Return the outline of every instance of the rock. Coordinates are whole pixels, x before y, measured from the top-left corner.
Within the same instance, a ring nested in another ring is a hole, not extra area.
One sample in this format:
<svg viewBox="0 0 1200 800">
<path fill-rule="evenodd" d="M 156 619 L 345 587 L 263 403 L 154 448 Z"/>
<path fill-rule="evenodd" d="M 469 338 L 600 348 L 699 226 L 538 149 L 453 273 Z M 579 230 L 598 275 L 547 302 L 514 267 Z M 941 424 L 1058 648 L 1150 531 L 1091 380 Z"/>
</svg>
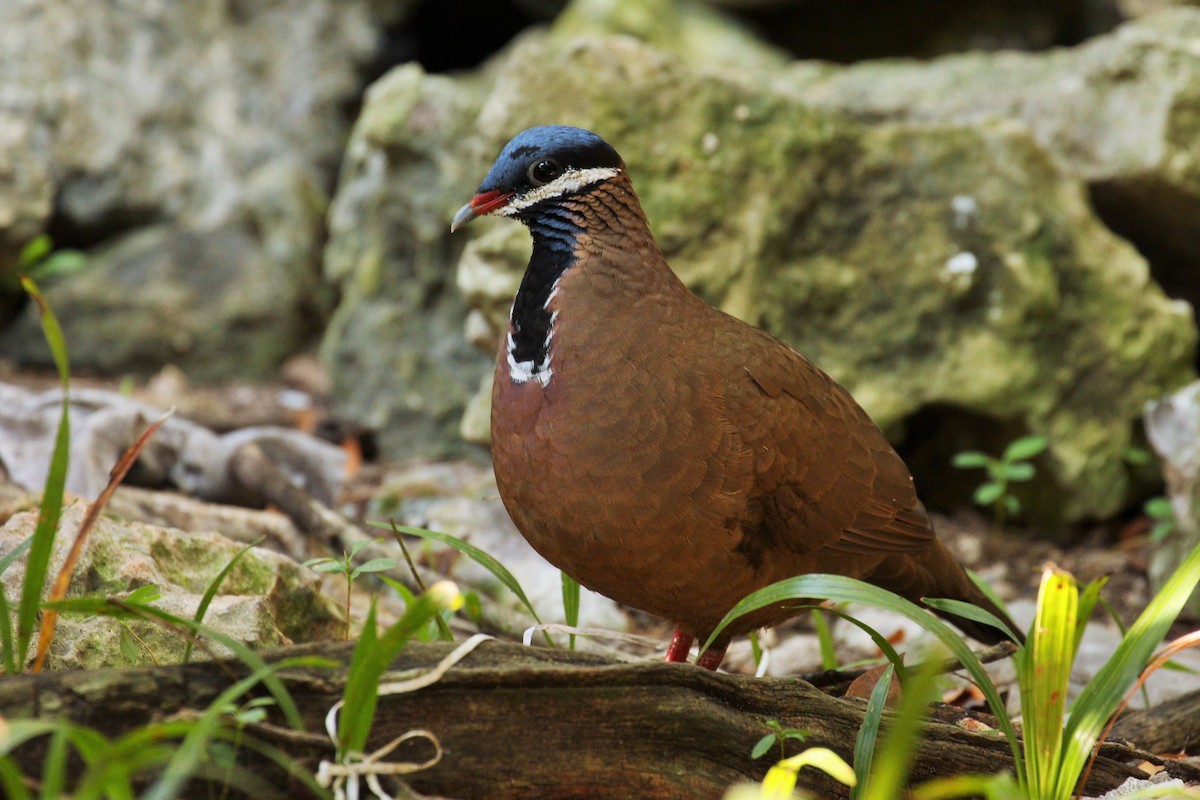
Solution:
<svg viewBox="0 0 1200 800">
<path fill-rule="evenodd" d="M 397 2 L 306 0 L 285 6 L 266 0 L 225 3 L 97 2 L 78 7 L 16 0 L 0 8 L 0 236 L 0 274 L 9 273 L 21 245 L 51 227 L 59 246 L 88 247 L 92 263 L 84 272 L 47 288 L 79 366 L 114 372 L 148 372 L 170 360 L 203 377 L 261 376 L 313 338 L 323 320 L 325 302 L 317 289 L 324 206 L 349 122 L 346 111 L 361 89 L 360 69 L 375 57 L 379 43 L 377 15 L 395 16 Z M 43 365 L 48 360 L 29 307 L 18 330 L 0 338 L 0 350 L 23 363 Z"/>
<path fill-rule="evenodd" d="M 516 130 L 550 120 L 599 130 L 624 154 L 659 242 L 681 276 L 711 302 L 793 343 L 846 385 L 896 441 L 912 420 L 935 429 L 914 464 L 922 493 L 941 502 L 966 502 L 975 475 L 939 495 L 952 454 L 971 447 L 997 451 L 1012 438 L 1032 430 L 1050 436 L 1051 447 L 1021 499 L 1032 516 L 1049 525 L 1113 514 L 1126 502 L 1133 481 L 1122 459 L 1143 402 L 1189 380 L 1197 337 L 1189 307 L 1164 298 L 1139 255 L 1096 220 L 1081 182 L 1063 173 L 1022 126 L 1003 121 L 967 125 L 900 120 L 867 125 L 807 103 L 773 73 L 719 73 L 690 65 L 624 37 L 561 40 L 552 35 L 527 36 L 481 77 L 455 82 L 407 67 L 383 79 L 367 101 L 336 203 L 327 266 L 358 294 L 337 315 L 366 334 L 348 360 L 334 362 L 335 380 L 358 398 L 343 404 L 374 424 L 414 421 L 407 435 L 388 428 L 391 453 L 455 449 L 432 437 L 451 434 L 472 387 L 490 370 L 489 358 L 450 360 L 447 352 L 461 353 L 463 309 L 445 293 L 444 275 L 459 261 L 459 287 L 492 327 L 481 336 L 478 316 L 471 316 L 473 338 L 496 341 L 522 267 L 520 232 L 493 233 L 512 223 L 485 221 L 448 240 L 445 221 L 472 192 L 494 154 Z M 409 315 L 419 290 L 430 318 L 419 335 Z M 408 398 L 411 383 L 447 399 L 435 404 Z M 394 297 L 385 313 L 362 288 Z M 951 422 L 968 415 L 979 423 L 963 432 Z M 429 190 L 421 198 L 397 188 L 419 183 Z M 396 380 L 398 354 L 406 354 L 403 381 Z"/>
<path fill-rule="evenodd" d="M 1175 529 L 1159 544 L 1150 562 L 1149 574 L 1153 591 L 1159 591 L 1188 554 L 1200 544 L 1200 382 L 1196 382 L 1161 400 L 1149 402 L 1146 407 L 1144 419 L 1147 437 L 1162 463 L 1168 496 L 1174 513 Z M 1200 619 L 1200 592 L 1194 592 L 1181 614 L 1192 619 Z"/>
<path fill-rule="evenodd" d="M 457 436 L 464 405 L 476 389 L 489 358 L 463 341 L 462 326 L 468 310 L 453 285 L 454 265 L 463 241 L 448 239 L 448 220 L 476 184 L 485 156 L 481 150 L 472 158 L 462 158 L 482 97 L 472 82 L 424 75 L 416 64 L 398 68 L 373 85 L 347 148 L 339 189 L 329 214 L 329 241 L 325 255 L 325 278 L 341 287 L 342 299 L 328 327 L 321 348 L 323 361 L 328 364 L 335 408 L 342 415 L 378 431 L 382 451 L 396 457 L 460 455 L 479 451 Z"/>
<path fill-rule="evenodd" d="M 163 595 L 153 605 L 177 616 L 192 619 L 207 586 L 243 546 L 214 533 L 186 534 L 178 530 L 135 523 L 124 523 L 102 516 L 92 531 L 72 578 L 67 597 L 97 595 L 122 597 L 140 586 L 154 585 Z M 251 647 L 262 648 L 340 636 L 343 626 L 333 605 L 317 589 L 318 577 L 289 559 L 268 551 L 252 548 L 225 578 L 203 621 Z M 124 626 L 113 618 L 61 615 L 46 663 L 52 670 L 180 662 L 186 643 L 183 637 L 149 622 L 131 621 L 124 623 L 136 637 L 121 644 Z M 86 512 L 83 503 L 65 507 L 51 560 L 47 587 L 53 582 Z M 7 553 L 33 533 L 37 513 L 26 512 L 13 515 L 0 529 L 0 553 Z M 3 574 L 3 586 L 13 608 L 20 593 L 26 557 L 22 556 Z M 212 647 L 219 656 L 228 654 L 220 645 Z"/>
<path fill-rule="evenodd" d="M 1200 287 L 1196 267 L 1200 258 L 1200 162 L 1200 52 L 1200 8 L 1180 7 L 1153 14 L 1075 48 L 1039 54 L 975 53 L 947 57 L 930 62 L 875 62 L 838 70 L 812 63 L 795 64 L 788 80 L 807 103 L 848 113 L 861 120 L 976 125 L 999 119 L 1020 121 L 1064 172 L 1088 182 L 1098 213 L 1115 231 L 1132 239 L 1151 260 L 1157 278 L 1171 294 L 1200 305 Z"/>
<path fill-rule="evenodd" d="M 166 418 L 154 437 L 147 442 L 129 476 L 128 483 L 155 487 L 172 486 L 192 496 L 212 501 L 262 505 L 255 489 L 239 482 L 232 464 L 242 447 L 253 444 L 295 484 L 325 504 L 333 504 L 342 490 L 346 455 L 337 447 L 296 429 L 255 425 L 220 435 L 190 420 L 174 416 Z M 150 424 L 164 416 L 163 410 L 113 392 L 95 389 L 77 389 L 70 394 L 69 417 L 71 434 L 66 489 L 91 501 L 107 487 L 113 467 Z M 28 490 L 41 490 L 50 466 L 62 407 L 61 390 L 36 393 L 0 381 L 0 463 L 14 484 Z"/>
<path fill-rule="evenodd" d="M 799 3 L 774 0 L 717 0 L 717 4 L 739 12 L 767 40 L 800 58 L 848 63 L 881 58 L 930 58 L 948 53 L 972 50 L 1039 50 L 1076 41 L 1108 29 L 1121 18 L 1108 0 L 1007 0 L 1001 3 L 963 3 L 932 0 L 860 0 L 854 3 Z"/>
<path fill-rule="evenodd" d="M 558 41 L 566 42 L 575 37 L 593 35 L 598 32 L 633 37 L 698 67 L 737 68 L 775 68 L 783 66 L 789 58 L 785 53 L 768 45 L 735 22 L 733 18 L 719 13 L 707 5 L 689 0 L 572 0 L 555 22 L 552 33 Z"/>
</svg>

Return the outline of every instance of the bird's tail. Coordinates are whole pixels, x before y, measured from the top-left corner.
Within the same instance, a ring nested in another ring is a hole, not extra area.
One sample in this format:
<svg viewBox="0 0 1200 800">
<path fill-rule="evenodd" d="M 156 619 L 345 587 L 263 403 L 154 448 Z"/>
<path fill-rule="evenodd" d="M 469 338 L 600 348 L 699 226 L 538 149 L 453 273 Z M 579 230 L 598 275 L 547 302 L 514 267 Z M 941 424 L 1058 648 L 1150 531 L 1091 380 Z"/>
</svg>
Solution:
<svg viewBox="0 0 1200 800">
<path fill-rule="evenodd" d="M 964 633 L 985 644 L 997 644 L 1003 641 L 1014 641 L 1019 644 L 1024 644 L 1024 634 L 1006 613 L 988 598 L 971 580 L 964 569 L 940 541 L 934 540 L 928 551 L 920 557 L 907 556 L 903 559 L 890 559 L 882 564 L 878 572 L 871 576 L 871 581 L 915 602 L 920 602 L 923 597 L 952 599 L 971 603 L 991 613 L 1007 626 L 1013 635 L 1000 628 L 975 621 L 951 613 L 930 609 L 957 627 Z"/>
</svg>

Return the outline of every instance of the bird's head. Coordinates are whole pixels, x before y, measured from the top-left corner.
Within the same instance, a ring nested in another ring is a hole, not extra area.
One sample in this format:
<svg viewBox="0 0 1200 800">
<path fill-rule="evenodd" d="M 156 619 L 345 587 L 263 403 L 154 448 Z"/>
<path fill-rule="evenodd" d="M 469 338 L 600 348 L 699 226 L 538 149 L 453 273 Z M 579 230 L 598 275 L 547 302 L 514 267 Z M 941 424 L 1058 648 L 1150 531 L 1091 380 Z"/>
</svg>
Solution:
<svg viewBox="0 0 1200 800">
<path fill-rule="evenodd" d="M 518 216 L 542 203 L 580 193 L 596 183 L 616 177 L 625 167 L 615 150 L 596 134 L 582 129 L 564 126 L 540 126 L 525 130 L 512 139 L 503 149 L 471 201 L 456 213 L 451 224 L 452 232 L 479 216 L 495 212 L 507 216 Z"/>
</svg>

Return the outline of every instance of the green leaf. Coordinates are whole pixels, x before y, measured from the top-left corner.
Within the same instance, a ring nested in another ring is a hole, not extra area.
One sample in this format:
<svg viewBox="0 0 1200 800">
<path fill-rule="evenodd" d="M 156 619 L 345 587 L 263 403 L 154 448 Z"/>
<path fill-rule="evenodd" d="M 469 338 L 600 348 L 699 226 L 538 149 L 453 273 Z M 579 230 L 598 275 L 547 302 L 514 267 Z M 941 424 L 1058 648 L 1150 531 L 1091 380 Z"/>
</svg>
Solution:
<svg viewBox="0 0 1200 800">
<path fill-rule="evenodd" d="M 760 758 L 764 755 L 772 748 L 776 741 L 776 734 L 771 733 L 762 737 L 755 745 L 751 752 L 751 757 L 756 760 Z"/>
<path fill-rule="evenodd" d="M 38 280 L 44 280 L 68 276 L 79 273 L 89 265 L 88 257 L 82 252 L 71 248 L 56 251 L 43 261 L 28 271 Z"/>
<path fill-rule="evenodd" d="M 161 592 L 157 586 L 153 584 L 146 584 L 135 589 L 128 594 L 125 598 L 126 602 L 142 604 L 149 604 L 155 602 L 161 598 Z"/>
<path fill-rule="evenodd" d="M 867 634 L 892 666 L 902 685 L 907 681 L 907 672 L 904 667 L 903 660 L 889 641 L 880 632 L 853 616 L 839 609 L 835 609 L 809 605 L 802 608 L 808 608 L 835 615 L 847 622 L 856 626 Z M 826 669 L 833 669 L 837 667 L 836 659 L 833 659 L 833 667 L 822 667 Z M 830 648 L 832 649 L 832 638 L 830 638 Z"/>
<path fill-rule="evenodd" d="M 261 537 L 241 548 L 230 559 L 215 577 L 210 581 L 193 617 L 193 621 L 198 624 L 202 623 L 208 608 L 225 579 L 240 560 L 253 548 L 262 542 L 265 537 Z M 182 663 L 188 664 L 193 646 L 190 640 L 185 647 Z"/>
<path fill-rule="evenodd" d="M 30 535 L 15 548 L 0 559 L 0 575 L 3 575 L 11 565 L 15 561 L 29 549 L 33 542 L 34 536 Z"/>
<path fill-rule="evenodd" d="M 1044 572 L 1038 596 L 1035 619 L 1030 631 L 1027 647 L 1016 657 L 1024 726 L 1024 745 L 1028 780 L 1034 797 L 1054 798 L 1060 774 L 1066 702 L 1070 673 L 1074 660 L 1079 594 L 1074 577 L 1059 569 L 1050 567 Z"/>
<path fill-rule="evenodd" d="M 1011 516 L 1018 514 L 1021 508 L 1019 499 L 1013 495 L 1006 495 L 1003 499 L 1004 506 L 1007 513 Z"/>
<path fill-rule="evenodd" d="M 561 587 L 565 621 L 568 626 L 574 627 L 578 625 L 581 597 L 580 584 L 565 572 L 561 572 Z M 574 650 L 576 645 L 576 634 L 569 634 L 569 650 Z"/>
<path fill-rule="evenodd" d="M 710 635 L 703 648 L 708 648 L 733 620 L 763 608 L 781 603 L 808 602 L 814 599 L 842 602 L 860 602 L 898 613 L 925 628 L 941 641 L 961 663 L 978 685 L 998 718 L 998 724 L 1008 739 L 1019 780 L 1024 776 L 1019 743 L 1013 726 L 1005 711 L 1005 705 L 990 677 L 968 645 L 943 622 L 924 609 L 889 591 L 858 580 L 839 575 L 812 574 L 785 579 L 750 594 L 731 609 Z"/>
<path fill-rule="evenodd" d="M 1101 601 L 1100 593 L 1109 580 L 1109 576 L 1103 576 L 1089 582 L 1081 593 L 1078 606 L 1078 618 L 1073 646 L 1073 650 L 1077 652 L 1088 622 L 1091 618 L 1096 606 Z"/>
<path fill-rule="evenodd" d="M 467 556 L 488 571 L 517 597 L 536 622 L 541 623 L 540 618 L 516 578 L 494 557 L 477 547 L 449 534 L 405 526 L 395 525 L 396 529 L 404 533 L 428 540 L 441 542 L 450 546 Z M 369 524 L 379 527 L 392 527 L 384 523 L 373 522 Z"/>
<path fill-rule="evenodd" d="M 1036 470 L 1033 464 L 1028 462 L 1017 462 L 1006 465 L 1006 476 L 1009 481 L 1014 482 L 1024 482 L 1032 479 L 1036 475 Z"/>
<path fill-rule="evenodd" d="M 1009 462 L 1022 461 L 1032 458 L 1043 452 L 1048 447 L 1048 439 L 1041 435 L 1029 435 L 1017 439 L 1008 445 L 1004 452 L 1002 460 Z"/>
<path fill-rule="evenodd" d="M 976 451 L 964 451 L 953 456 L 952 461 L 952 465 L 957 468 L 986 468 L 994 460 L 984 453 Z"/>
<path fill-rule="evenodd" d="M 1125 461 L 1130 464 L 1136 466 L 1144 466 L 1150 464 L 1153 458 L 1151 453 L 1145 448 L 1130 446 L 1125 449 L 1122 455 Z"/>
<path fill-rule="evenodd" d="M 145 800 L 171 800 L 179 796 L 188 778 L 195 773 L 205 758 L 209 743 L 222 729 L 225 710 L 240 697 L 260 682 L 266 684 L 271 679 L 278 682 L 277 671 L 284 669 L 312 664 L 313 659 L 293 658 L 268 665 L 264 664 L 253 673 L 225 689 L 201 715 L 190 731 L 186 734 L 156 782 L 141 797 Z"/>
<path fill-rule="evenodd" d="M 971 603 L 945 598 L 922 598 L 922 603 L 932 609 L 949 613 L 996 628 L 1005 632 L 1015 642 L 1018 638 L 1009 626 L 992 613 Z"/>
<path fill-rule="evenodd" d="M 851 800 L 862 800 L 870 775 L 877 741 L 887 697 L 895 670 L 894 666 L 889 664 L 872 690 L 862 724 L 856 738 L 853 761 L 857 784 L 851 792 Z"/>
<path fill-rule="evenodd" d="M 140 650 L 130 630 L 126 627 L 122 626 L 119 636 L 119 648 L 122 655 L 128 662 L 134 663 L 138 663 L 140 659 Z"/>
<path fill-rule="evenodd" d="M 900 697 L 900 703 L 886 736 L 875 757 L 868 787 L 864 795 L 868 800 L 893 800 L 903 795 L 903 790 L 917 753 L 917 748 L 913 745 L 920 740 L 928 705 L 934 698 L 936 681 L 938 677 L 936 660 L 930 659 L 913 672 Z"/>
<path fill-rule="evenodd" d="M 810 618 L 818 638 L 822 670 L 833 670 L 839 666 L 831 630 L 820 606 L 814 606 Z"/>
<path fill-rule="evenodd" d="M 1152 519 L 1159 520 L 1174 520 L 1174 511 L 1172 503 L 1167 497 L 1162 496 L 1159 496 L 1148 499 L 1143 506 L 1144 513 Z"/>
<path fill-rule="evenodd" d="M 312 564 L 308 567 L 316 572 L 328 574 L 344 573 L 346 570 L 346 566 L 343 562 L 330 559 L 321 563 Z"/>
<path fill-rule="evenodd" d="M 13 636 L 12 623 L 10 608 L 5 587 L 0 583 L 0 655 L 2 655 L 5 674 L 10 676 L 18 673 L 17 653 Z"/>
<path fill-rule="evenodd" d="M 1135 621 L 1111 658 L 1085 687 L 1073 706 L 1065 734 L 1066 747 L 1062 763 L 1058 797 L 1069 797 L 1102 728 L 1136 680 L 1200 580 L 1200 544 L 1188 555 Z"/>
<path fill-rule="evenodd" d="M 975 491 L 973 498 L 975 503 L 982 506 L 990 506 L 999 498 L 1004 494 L 1006 487 L 1000 483 L 992 482 L 988 482 L 980 485 Z"/>
<path fill-rule="evenodd" d="M 353 545 L 348 556 L 349 559 L 353 559 L 361 550 L 370 545 L 378 543 L 381 539 L 365 539 L 359 541 Z"/>
<path fill-rule="evenodd" d="M 53 249 L 52 239 L 47 234 L 40 234 L 28 242 L 22 249 L 18 257 L 18 266 L 21 272 L 26 272 L 43 260 Z"/>
<path fill-rule="evenodd" d="M 58 370 L 63 392 L 61 409 L 50 466 L 47 476 L 37 523 L 27 563 L 18 611 L 17 665 L 24 666 L 30 640 L 36 627 L 42 592 L 44 588 L 62 509 L 70 446 L 69 419 L 69 369 L 64 338 L 57 320 L 34 282 L 24 276 L 21 283 L 39 308 L 43 330 Z"/>
<path fill-rule="evenodd" d="M 343 706 L 338 725 L 339 755 L 363 752 L 373 724 L 378 695 L 379 680 L 410 638 L 435 615 L 445 608 L 457 609 L 461 604 L 461 595 L 452 583 L 444 581 L 431 587 L 409 607 L 401 618 L 376 639 L 374 631 L 375 619 L 372 609 L 353 655 L 343 695 Z"/>
<path fill-rule="evenodd" d="M 395 568 L 397 564 L 393 559 L 387 558 L 376 558 L 367 561 L 355 568 L 352 573 L 352 578 L 357 578 L 360 574 L 380 572 Z"/>
</svg>

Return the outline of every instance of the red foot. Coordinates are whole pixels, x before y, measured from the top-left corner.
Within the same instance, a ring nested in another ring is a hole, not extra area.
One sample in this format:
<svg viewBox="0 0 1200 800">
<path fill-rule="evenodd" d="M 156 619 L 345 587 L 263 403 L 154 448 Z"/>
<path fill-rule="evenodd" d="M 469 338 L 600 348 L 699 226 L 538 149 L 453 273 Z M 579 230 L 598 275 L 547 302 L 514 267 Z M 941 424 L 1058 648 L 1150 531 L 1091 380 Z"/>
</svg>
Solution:
<svg viewBox="0 0 1200 800">
<path fill-rule="evenodd" d="M 716 671 L 720 666 L 725 656 L 727 645 L 715 645 L 707 650 L 697 659 L 696 665 L 711 671 Z"/>
<path fill-rule="evenodd" d="M 693 636 L 687 633 L 681 628 L 677 628 L 674 633 L 673 637 L 665 656 L 665 662 L 676 662 L 681 663 L 687 661 L 693 640 Z"/>
</svg>

